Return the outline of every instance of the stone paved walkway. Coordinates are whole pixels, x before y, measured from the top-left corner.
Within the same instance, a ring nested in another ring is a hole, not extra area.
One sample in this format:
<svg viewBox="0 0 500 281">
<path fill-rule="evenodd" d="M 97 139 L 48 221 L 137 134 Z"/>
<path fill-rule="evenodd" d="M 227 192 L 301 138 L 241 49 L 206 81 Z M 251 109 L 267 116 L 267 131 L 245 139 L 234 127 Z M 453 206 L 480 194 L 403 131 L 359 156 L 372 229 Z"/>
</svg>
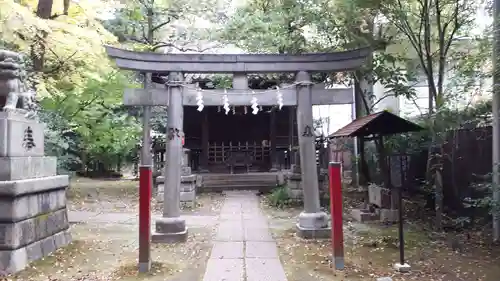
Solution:
<svg viewBox="0 0 500 281">
<path fill-rule="evenodd" d="M 226 193 L 226 198 L 219 217 L 219 224 L 210 258 L 209 259 L 203 281 L 287 281 L 286 277 L 278 256 L 277 247 L 275 242 L 271 236 L 267 219 L 262 213 L 259 207 L 259 200 L 255 193 L 251 191 L 232 191 Z"/>
</svg>

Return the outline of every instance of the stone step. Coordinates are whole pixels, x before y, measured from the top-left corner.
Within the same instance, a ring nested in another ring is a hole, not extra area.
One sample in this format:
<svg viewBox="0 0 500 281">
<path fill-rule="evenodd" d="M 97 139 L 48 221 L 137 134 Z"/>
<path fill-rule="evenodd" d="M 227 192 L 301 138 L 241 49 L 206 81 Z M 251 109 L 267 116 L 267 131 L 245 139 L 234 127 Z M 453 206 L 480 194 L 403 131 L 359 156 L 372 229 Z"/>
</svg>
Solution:
<svg viewBox="0 0 500 281">
<path fill-rule="evenodd" d="M 241 184 L 248 183 L 276 183 L 277 181 L 277 179 L 276 178 L 270 179 L 257 179 L 253 178 L 255 179 L 215 179 L 217 180 L 211 179 L 203 179 L 202 181 L 204 184 L 209 183 L 227 183 L 231 184 L 232 183 L 236 184 L 243 183 Z"/>
<path fill-rule="evenodd" d="M 264 185 L 260 184 L 256 185 L 251 185 L 247 184 L 245 185 L 223 185 L 203 186 L 203 191 L 220 192 L 230 190 L 257 190 L 264 193 L 270 192 L 277 186 L 273 185 Z"/>
<path fill-rule="evenodd" d="M 202 177 L 205 179 L 272 179 L 277 178 L 277 175 L 269 176 L 268 175 L 264 176 L 256 176 L 240 175 L 236 175 L 218 176 L 209 176 L 203 175 Z"/>
<path fill-rule="evenodd" d="M 242 179 L 236 178 L 234 179 L 228 178 L 224 179 L 203 179 L 203 182 L 276 182 L 277 180 L 277 178 L 267 179 L 252 178 L 246 179 Z"/>
<path fill-rule="evenodd" d="M 235 180 L 233 181 L 239 180 L 237 181 L 246 180 L 263 180 L 270 181 L 274 180 L 274 182 L 277 178 L 277 176 L 202 176 L 202 177 L 204 181 L 217 180 Z"/>
<path fill-rule="evenodd" d="M 239 180 L 229 179 L 221 179 L 219 180 L 203 180 L 203 183 L 206 184 L 214 183 L 229 184 L 236 184 L 255 183 L 274 183 L 274 185 L 277 181 L 276 179 L 270 180 L 259 180 L 253 179 L 243 180 L 237 179 Z"/>
<path fill-rule="evenodd" d="M 250 186 L 248 185 L 255 186 L 259 185 L 270 186 L 276 186 L 277 183 L 275 182 L 258 182 L 252 181 L 250 182 L 205 182 L 204 181 L 203 186 Z"/>
<path fill-rule="evenodd" d="M 276 186 L 277 185 L 269 184 L 263 184 L 259 183 L 255 184 L 255 183 L 253 184 L 248 184 L 230 185 L 216 185 L 218 184 L 210 185 L 204 185 L 204 187 L 225 187 L 223 188 L 230 187 L 240 188 L 249 187 L 258 187 L 275 188 Z"/>
<path fill-rule="evenodd" d="M 255 182 L 271 182 L 276 183 L 277 181 L 277 179 L 276 178 L 270 179 L 263 179 L 253 178 L 251 179 L 203 179 L 202 181 L 205 183 L 215 182 L 232 183 L 236 183 Z"/>
<path fill-rule="evenodd" d="M 206 174 L 202 175 L 203 190 L 219 191 L 232 190 L 247 190 L 249 189 L 258 190 L 262 192 L 268 192 L 275 188 L 277 184 L 277 173 L 248 173 L 244 174 Z"/>
</svg>

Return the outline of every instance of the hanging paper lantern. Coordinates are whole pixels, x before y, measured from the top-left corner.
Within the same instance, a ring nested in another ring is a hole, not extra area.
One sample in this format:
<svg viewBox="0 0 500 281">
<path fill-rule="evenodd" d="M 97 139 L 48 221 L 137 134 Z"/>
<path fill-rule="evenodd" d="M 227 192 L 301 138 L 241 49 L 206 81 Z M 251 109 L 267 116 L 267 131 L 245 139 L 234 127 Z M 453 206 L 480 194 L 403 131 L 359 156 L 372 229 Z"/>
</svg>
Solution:
<svg viewBox="0 0 500 281">
<path fill-rule="evenodd" d="M 199 89 L 197 93 L 196 99 L 198 108 L 196 109 L 200 112 L 202 111 L 204 107 L 203 96 L 201 89 Z"/>
<path fill-rule="evenodd" d="M 257 114 L 259 110 L 259 106 L 257 102 L 257 98 L 255 97 L 253 97 L 251 101 L 251 108 L 253 109 L 252 114 L 256 115 Z"/>
<path fill-rule="evenodd" d="M 226 93 L 225 95 L 224 95 L 222 100 L 223 102 L 223 107 L 225 111 L 226 116 L 229 113 L 230 109 L 229 103 L 228 101 L 228 97 Z M 227 90 L 226 90 L 223 92 L 227 93 Z"/>
<path fill-rule="evenodd" d="M 281 88 L 277 87 L 277 103 L 280 111 L 282 109 L 283 105 L 283 96 L 281 92 L 280 93 L 280 89 Z"/>
</svg>

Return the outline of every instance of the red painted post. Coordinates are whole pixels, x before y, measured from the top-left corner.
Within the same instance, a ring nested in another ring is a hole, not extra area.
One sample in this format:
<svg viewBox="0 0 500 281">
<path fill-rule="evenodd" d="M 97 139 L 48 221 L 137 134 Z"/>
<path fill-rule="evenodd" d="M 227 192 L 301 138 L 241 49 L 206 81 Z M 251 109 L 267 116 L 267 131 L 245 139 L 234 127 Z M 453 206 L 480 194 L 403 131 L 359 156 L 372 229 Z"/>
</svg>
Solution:
<svg viewBox="0 0 500 281">
<path fill-rule="evenodd" d="M 329 162 L 329 177 L 330 199 L 330 203 L 332 226 L 332 247 L 333 253 L 332 262 L 334 262 L 336 270 L 340 270 L 344 269 L 344 249 L 343 228 L 342 185 L 341 167 L 341 163 L 335 162 Z"/>
<path fill-rule="evenodd" d="M 150 266 L 151 262 L 150 257 L 151 225 L 150 205 L 152 194 L 152 165 L 141 165 L 139 169 L 140 169 L 139 178 L 139 272 L 145 272 L 149 271 Z"/>
</svg>

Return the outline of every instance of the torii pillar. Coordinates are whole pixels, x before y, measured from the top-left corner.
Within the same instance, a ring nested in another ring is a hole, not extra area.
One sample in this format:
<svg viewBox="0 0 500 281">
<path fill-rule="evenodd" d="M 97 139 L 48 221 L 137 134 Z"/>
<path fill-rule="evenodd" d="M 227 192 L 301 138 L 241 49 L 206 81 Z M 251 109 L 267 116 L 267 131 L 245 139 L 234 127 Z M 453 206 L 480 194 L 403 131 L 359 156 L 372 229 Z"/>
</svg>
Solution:
<svg viewBox="0 0 500 281">
<path fill-rule="evenodd" d="M 318 178 L 316 160 L 315 141 L 315 137 L 313 125 L 312 100 L 312 83 L 310 73 L 302 71 L 296 75 L 297 89 L 297 115 L 298 135 L 302 180 L 303 192 L 304 210 L 299 216 L 297 226 L 299 236 L 303 238 L 326 238 L 330 236 L 331 230 L 328 224 L 328 217 L 326 213 L 321 211 L 320 207 Z"/>
<path fill-rule="evenodd" d="M 152 237 L 153 243 L 168 243 L 186 241 L 188 232 L 185 219 L 180 216 L 180 198 L 181 176 L 181 170 L 183 154 L 183 149 L 182 140 L 183 134 L 182 130 L 183 126 L 183 91 L 182 86 L 183 78 L 183 74 L 178 72 L 170 72 L 168 81 L 169 101 L 167 124 L 167 135 L 165 175 L 164 199 L 163 204 L 163 217 L 156 220 L 155 231 Z"/>
</svg>

